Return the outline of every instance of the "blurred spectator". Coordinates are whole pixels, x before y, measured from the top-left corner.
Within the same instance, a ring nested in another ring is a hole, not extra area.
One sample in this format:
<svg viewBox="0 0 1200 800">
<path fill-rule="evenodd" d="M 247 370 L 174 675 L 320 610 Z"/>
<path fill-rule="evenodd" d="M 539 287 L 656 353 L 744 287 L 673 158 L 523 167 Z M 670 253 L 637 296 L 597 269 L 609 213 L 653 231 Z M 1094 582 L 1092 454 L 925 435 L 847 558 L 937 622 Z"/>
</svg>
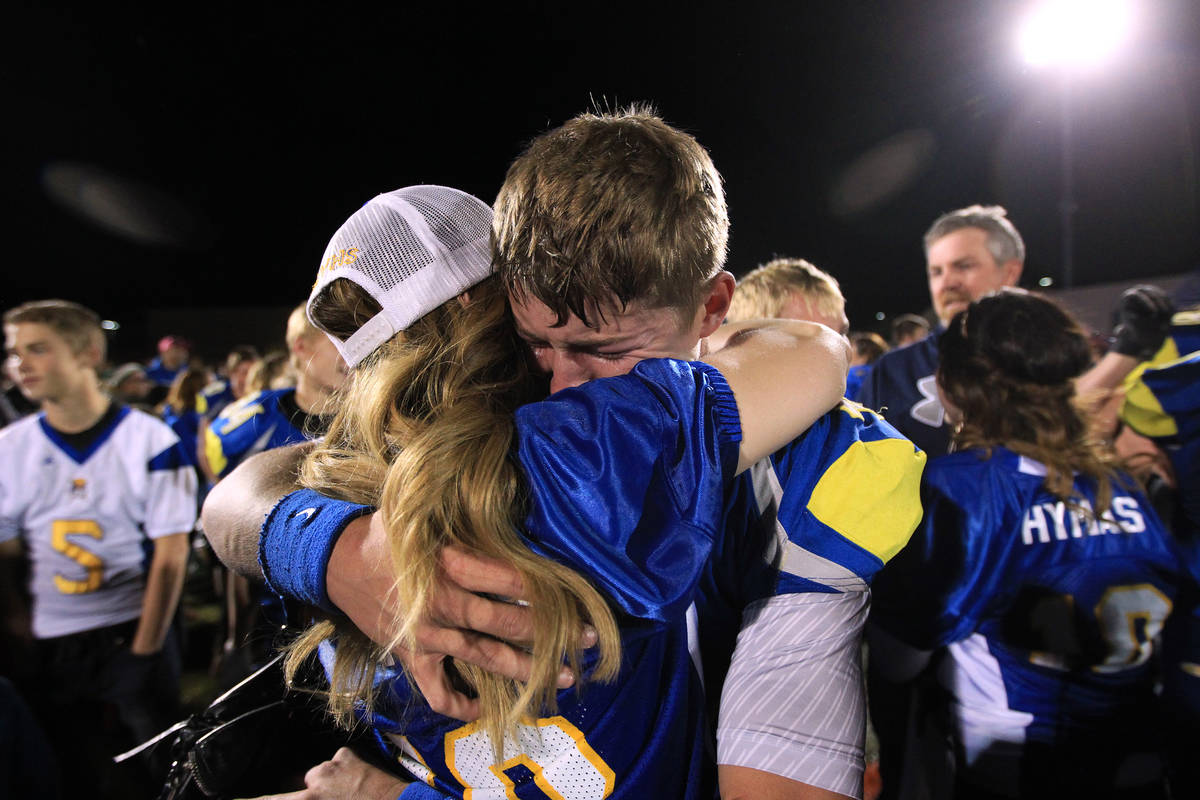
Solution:
<svg viewBox="0 0 1200 800">
<path fill-rule="evenodd" d="M 853 350 L 847 380 L 846 397 L 854 397 L 874 364 L 881 356 L 889 350 L 887 343 L 877 334 L 870 332 L 857 332 L 850 335 L 850 340 Z"/>
<path fill-rule="evenodd" d="M 158 356 L 151 361 L 146 371 L 146 375 L 154 384 L 164 387 L 169 387 L 181 369 L 187 365 L 190 353 L 190 344 L 180 336 L 168 335 L 160 339 L 157 346 Z"/>
<path fill-rule="evenodd" d="M 303 303 L 288 316 L 286 338 L 289 349 L 288 358 L 298 377 L 295 387 L 259 390 L 227 406 L 204 430 L 200 460 L 204 473 L 215 484 L 245 459 L 259 452 L 304 441 L 309 437 L 323 435 L 334 410 L 330 401 L 348 377 L 348 369 L 331 340 L 310 322 Z M 273 635 L 286 620 L 278 597 L 264 593 L 259 586 L 251 588 L 245 579 L 230 573 L 226 585 L 227 630 L 224 651 L 246 661 L 226 660 L 222 666 L 223 682 L 231 685 L 263 660 L 273 645 Z M 252 632 L 251 647 L 238 649 Z"/>
<path fill-rule="evenodd" d="M 726 319 L 732 322 L 758 318 L 778 318 L 804 320 L 823 324 L 843 335 L 847 334 L 850 325 L 845 313 L 845 302 L 836 279 L 805 260 L 792 258 L 777 258 L 750 272 L 739 280 Z"/>
<path fill-rule="evenodd" d="M 199 408 L 203 388 L 208 382 L 208 373 L 202 370 L 193 368 L 185 368 L 177 376 L 171 386 L 162 410 L 162 417 L 179 437 L 190 459 L 189 464 L 198 468 L 197 446 L 200 441 L 199 437 L 202 418 Z"/>
<path fill-rule="evenodd" d="M 128 362 L 114 369 L 105 382 L 105 387 L 115 402 L 137 408 L 151 413 L 153 406 L 150 399 L 154 384 L 147 376 L 144 366 L 135 362 Z"/>
<path fill-rule="evenodd" d="M 976 205 L 947 213 L 938 218 L 924 236 L 928 284 L 932 303 L 939 320 L 939 333 L 953 315 L 989 292 L 1019 283 L 1025 256 L 1024 243 L 1002 207 Z M 937 393 L 935 375 L 938 357 L 938 335 L 930 335 L 915 344 L 886 353 L 874 366 L 855 399 L 869 408 L 881 411 L 888 421 L 932 458 L 947 453 L 951 431 Z"/>
<path fill-rule="evenodd" d="M 891 324 L 891 347 L 898 348 L 920 341 L 929 335 L 931 329 L 928 321 L 922 316 L 916 314 L 906 313 L 895 318 Z"/>
<path fill-rule="evenodd" d="M 295 375 L 291 368 L 288 352 L 276 350 L 268 353 L 248 371 L 246 382 L 246 395 L 254 394 L 261 391 L 286 388 L 295 385 L 296 381 Z"/>
<path fill-rule="evenodd" d="M 230 351 L 225 360 L 218 378 L 203 389 L 197 411 L 202 415 L 210 418 L 216 416 L 228 404 L 247 395 L 247 379 L 251 371 L 261 360 L 258 352 L 254 347 L 247 345 L 239 345 Z"/>
</svg>

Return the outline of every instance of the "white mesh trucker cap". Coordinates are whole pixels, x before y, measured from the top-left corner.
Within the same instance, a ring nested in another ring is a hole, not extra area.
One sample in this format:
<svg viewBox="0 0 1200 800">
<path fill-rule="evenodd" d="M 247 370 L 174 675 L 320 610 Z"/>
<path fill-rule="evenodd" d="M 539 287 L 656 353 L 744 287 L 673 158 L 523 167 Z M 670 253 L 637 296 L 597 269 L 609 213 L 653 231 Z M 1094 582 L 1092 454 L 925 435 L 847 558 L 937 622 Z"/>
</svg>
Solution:
<svg viewBox="0 0 1200 800">
<path fill-rule="evenodd" d="M 430 185 L 408 187 L 376 196 L 353 214 L 336 232 L 326 248 L 308 303 L 310 321 L 312 301 L 324 287 L 337 278 L 347 278 L 365 290 L 382 306 L 382 310 L 344 341 L 329 336 L 349 367 L 353 368 L 382 343 L 421 317 L 492 274 L 489 240 L 492 220 L 491 208 L 475 197 L 452 188 Z"/>
</svg>

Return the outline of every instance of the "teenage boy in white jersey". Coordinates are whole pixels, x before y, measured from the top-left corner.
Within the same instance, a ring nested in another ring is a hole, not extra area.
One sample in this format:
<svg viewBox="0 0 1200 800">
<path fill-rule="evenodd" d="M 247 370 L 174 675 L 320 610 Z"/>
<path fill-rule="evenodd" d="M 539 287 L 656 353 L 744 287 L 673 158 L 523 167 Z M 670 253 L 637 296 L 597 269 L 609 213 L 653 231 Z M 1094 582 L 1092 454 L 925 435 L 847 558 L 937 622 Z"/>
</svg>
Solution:
<svg viewBox="0 0 1200 800">
<path fill-rule="evenodd" d="M 27 399 L 40 404 L 43 410 L 0 431 L 0 542 L 8 554 L 23 550 L 30 563 L 31 630 L 38 662 L 30 698 L 52 740 L 63 770 L 64 787 L 108 797 L 112 755 L 126 743 L 147 738 L 173 719 L 178 701 L 179 656 L 170 629 L 181 591 L 188 550 L 188 534 L 195 524 L 196 480 L 177 437 L 163 421 L 113 402 L 101 389 L 96 370 L 104 358 L 104 341 L 97 314 L 73 302 L 50 300 L 24 304 L 4 314 L 7 367 Z M 84 711 L 95 705 L 110 705 L 122 724 L 119 732 L 108 730 L 100 718 Z"/>
</svg>

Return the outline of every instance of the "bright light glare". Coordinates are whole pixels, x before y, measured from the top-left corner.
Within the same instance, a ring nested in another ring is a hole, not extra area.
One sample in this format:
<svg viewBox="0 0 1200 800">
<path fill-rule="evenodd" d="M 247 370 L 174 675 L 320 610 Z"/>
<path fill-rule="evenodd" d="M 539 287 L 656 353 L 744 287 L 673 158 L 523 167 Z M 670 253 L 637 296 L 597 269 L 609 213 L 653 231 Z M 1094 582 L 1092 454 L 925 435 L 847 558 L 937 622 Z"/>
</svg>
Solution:
<svg viewBox="0 0 1200 800">
<path fill-rule="evenodd" d="M 886 314 L 882 311 L 878 311 L 875 315 L 875 320 L 882 321 L 886 318 Z"/>
<path fill-rule="evenodd" d="M 1034 7 L 1021 25 L 1018 36 L 1019 49 L 1023 58 L 1031 66 L 1046 66 L 1050 65 L 1086 67 L 1097 65 L 1118 49 L 1128 37 L 1134 20 L 1130 3 L 1126 0 L 1048 0 Z"/>
<path fill-rule="evenodd" d="M 121 326 L 118 322 L 111 320 L 102 320 L 101 324 L 101 328 L 108 331 L 114 331 L 119 330 Z"/>
<path fill-rule="evenodd" d="M 1042 288 L 1049 287 L 1053 285 L 1053 280 L 1050 276 L 1046 276 L 1039 279 L 1038 284 Z"/>
</svg>

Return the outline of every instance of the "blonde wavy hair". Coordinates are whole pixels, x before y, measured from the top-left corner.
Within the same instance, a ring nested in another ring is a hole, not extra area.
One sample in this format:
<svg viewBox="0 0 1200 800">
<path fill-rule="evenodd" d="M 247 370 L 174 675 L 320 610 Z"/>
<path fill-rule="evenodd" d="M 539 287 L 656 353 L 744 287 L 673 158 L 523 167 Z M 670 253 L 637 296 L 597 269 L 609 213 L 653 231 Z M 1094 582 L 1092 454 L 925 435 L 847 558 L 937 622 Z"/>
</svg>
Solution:
<svg viewBox="0 0 1200 800">
<path fill-rule="evenodd" d="M 601 594 L 574 570 L 531 552 L 520 535 L 528 495 L 514 453 L 516 408 L 545 395 L 544 385 L 532 374 L 512 322 L 506 296 L 497 279 L 491 277 L 471 290 L 469 301 L 451 300 L 429 313 L 377 349 L 355 372 L 353 383 L 326 437 L 303 465 L 299 482 L 326 495 L 379 507 L 390 540 L 397 612 L 390 643 L 377 646 L 343 617 L 315 624 L 290 645 L 286 668 L 289 681 L 323 639 L 336 639 L 337 655 L 326 703 L 338 723 L 351 727 L 358 711 L 376 707 L 375 671 L 396 646 L 414 646 L 416 630 L 431 603 L 442 546 L 452 544 L 510 563 L 522 578 L 535 625 L 531 680 L 525 685 L 455 660 L 454 669 L 481 701 L 481 722 L 499 752 L 505 734 L 524 718 L 556 708 L 556 682 L 564 660 L 580 675 L 579 629 L 586 621 L 599 633 L 597 664 L 588 679 L 612 680 L 620 664 L 619 636 L 614 616 Z M 380 309 L 373 299 L 348 280 L 331 283 L 313 302 L 312 318 L 332 335 L 345 339 Z"/>
</svg>

